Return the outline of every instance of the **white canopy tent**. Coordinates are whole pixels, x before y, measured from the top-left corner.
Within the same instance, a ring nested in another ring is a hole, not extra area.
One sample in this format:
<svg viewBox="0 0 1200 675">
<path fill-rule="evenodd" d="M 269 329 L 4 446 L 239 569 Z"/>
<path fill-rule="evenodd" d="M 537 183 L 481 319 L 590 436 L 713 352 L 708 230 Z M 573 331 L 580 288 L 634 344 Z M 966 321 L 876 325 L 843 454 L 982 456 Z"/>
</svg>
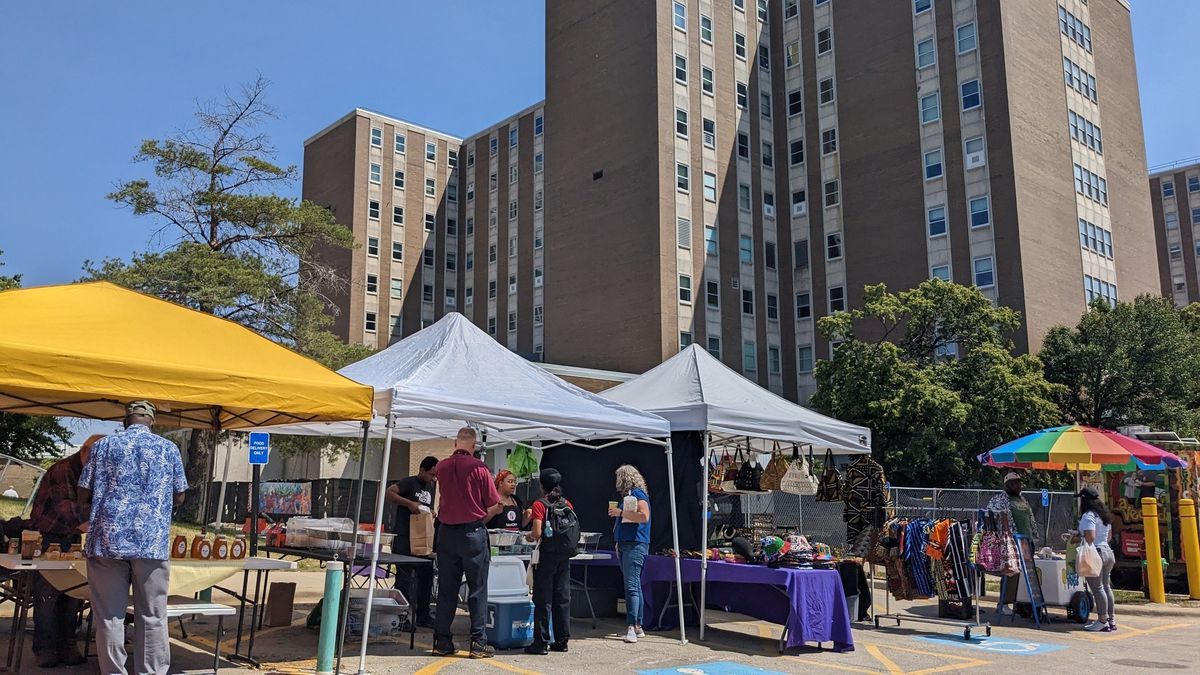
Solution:
<svg viewBox="0 0 1200 675">
<path fill-rule="evenodd" d="M 662 418 L 589 393 L 545 371 L 505 348 L 461 315 L 452 312 L 433 325 L 339 371 L 344 376 L 374 388 L 376 417 L 368 427 L 356 422 L 303 424 L 265 428 L 273 434 L 355 437 L 362 435 L 386 438 L 376 507 L 375 528 L 381 531 L 384 506 L 383 482 L 388 474 L 391 441 L 395 438 L 412 441 L 455 437 L 461 427 L 470 426 L 482 432 L 488 444 L 540 441 L 544 446 L 603 440 L 613 443 L 631 439 L 664 446 L 669 470 L 673 472 L 669 423 Z M 686 641 L 683 629 L 682 585 L 677 583 L 682 641 Z M 364 624 L 368 626 L 375 584 L 370 584 Z M 359 672 L 365 672 L 366 639 L 361 646 Z M 378 538 L 373 549 L 370 570 L 378 564 Z M 677 520 L 672 508 L 673 534 L 678 549 Z M 677 562 L 677 579 L 682 577 Z"/>
<path fill-rule="evenodd" d="M 731 369 L 694 343 L 658 366 L 635 378 L 603 392 L 602 396 L 637 409 L 655 414 L 669 420 L 672 431 L 704 431 L 702 534 L 704 551 L 708 549 L 708 483 L 710 438 L 721 445 L 742 438 L 803 444 L 830 450 L 835 454 L 870 454 L 871 434 L 869 429 L 825 416 L 791 402 L 758 385 Z M 702 558 L 701 577 L 700 638 L 704 639 L 704 621 L 708 559 Z"/>
</svg>

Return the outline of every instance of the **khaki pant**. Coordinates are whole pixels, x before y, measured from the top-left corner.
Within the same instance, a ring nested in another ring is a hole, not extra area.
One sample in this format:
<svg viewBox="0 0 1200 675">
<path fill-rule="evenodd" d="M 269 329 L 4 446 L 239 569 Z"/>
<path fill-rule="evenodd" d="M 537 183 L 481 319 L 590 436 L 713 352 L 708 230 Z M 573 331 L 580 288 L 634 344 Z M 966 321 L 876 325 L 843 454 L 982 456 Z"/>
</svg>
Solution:
<svg viewBox="0 0 1200 675">
<path fill-rule="evenodd" d="M 104 675 L 127 675 L 124 623 L 131 585 L 133 590 L 134 626 L 134 672 L 138 675 L 166 675 L 170 664 L 167 609 L 169 574 L 169 562 L 165 560 L 139 559 L 125 560 L 92 557 L 88 559 L 87 573 L 92 609 L 96 622 L 96 638 L 99 671 Z"/>
</svg>

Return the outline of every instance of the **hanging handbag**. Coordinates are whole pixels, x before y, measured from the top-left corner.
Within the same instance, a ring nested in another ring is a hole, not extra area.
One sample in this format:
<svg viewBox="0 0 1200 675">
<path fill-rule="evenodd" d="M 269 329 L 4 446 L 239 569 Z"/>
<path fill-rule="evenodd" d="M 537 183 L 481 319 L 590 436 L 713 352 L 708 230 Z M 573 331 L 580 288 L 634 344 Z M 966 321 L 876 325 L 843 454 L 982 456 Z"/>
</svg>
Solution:
<svg viewBox="0 0 1200 675">
<path fill-rule="evenodd" d="M 739 466 L 739 459 L 741 455 L 740 447 L 735 452 L 734 456 L 730 458 L 725 470 L 722 482 L 720 487 L 723 492 L 734 492 L 738 490 L 737 485 L 740 471 Z"/>
<path fill-rule="evenodd" d="M 841 491 L 841 476 L 835 465 L 832 450 L 826 450 L 823 472 L 819 481 L 816 500 L 822 502 L 836 502 L 842 500 Z"/>
<path fill-rule="evenodd" d="M 765 491 L 773 491 L 781 489 L 781 481 L 791 465 L 788 460 L 780 451 L 779 444 L 776 440 L 771 458 L 763 472 L 760 483 L 761 489 Z"/>
<path fill-rule="evenodd" d="M 710 459 L 710 472 L 709 476 L 708 489 L 713 491 L 717 491 L 721 490 L 721 483 L 723 482 L 727 467 L 726 461 L 729 453 L 725 451 L 721 459 L 714 462 Z"/>
<path fill-rule="evenodd" d="M 747 454 L 739 468 L 737 478 L 735 482 L 736 489 L 740 491 L 755 491 L 755 473 L 754 469 L 755 465 L 751 463 L 751 457 L 752 451 L 747 448 Z M 740 448 L 738 453 L 740 456 Z"/>
<path fill-rule="evenodd" d="M 780 490 L 786 493 L 804 496 L 811 496 L 817 494 L 817 479 L 812 474 L 808 463 L 799 453 L 799 448 L 793 444 L 793 452 L 791 462 L 780 483 Z"/>
</svg>

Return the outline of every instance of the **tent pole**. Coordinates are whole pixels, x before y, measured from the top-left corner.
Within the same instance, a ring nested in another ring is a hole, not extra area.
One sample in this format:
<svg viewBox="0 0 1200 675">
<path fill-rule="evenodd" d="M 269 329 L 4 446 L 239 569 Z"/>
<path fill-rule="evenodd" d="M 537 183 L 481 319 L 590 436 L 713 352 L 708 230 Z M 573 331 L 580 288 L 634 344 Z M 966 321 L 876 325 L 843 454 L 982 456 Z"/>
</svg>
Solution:
<svg viewBox="0 0 1200 675">
<path fill-rule="evenodd" d="M 710 438 L 708 431 L 703 431 L 703 443 L 702 468 L 703 473 L 702 538 L 703 542 L 702 551 L 703 555 L 701 569 L 701 605 L 699 609 L 699 640 L 703 642 L 705 630 L 706 585 L 708 561 L 709 503 L 709 466 L 710 462 L 709 451 Z"/>
<path fill-rule="evenodd" d="M 382 523 L 385 498 L 385 486 L 389 469 L 391 449 L 394 427 L 394 422 L 389 412 L 386 439 L 384 445 L 379 488 L 377 492 L 374 529 L 375 534 L 373 538 L 371 559 L 368 571 L 369 578 L 368 591 L 362 626 L 362 633 L 358 674 L 365 675 L 367 671 L 365 667 L 369 628 L 376 585 L 374 576 L 379 557 L 381 538 L 377 534 L 382 531 Z"/>
<path fill-rule="evenodd" d="M 354 519 L 354 527 L 356 532 L 361 519 L 362 499 L 370 429 L 371 421 L 363 421 L 363 435 L 360 456 L 357 483 L 357 496 Z M 348 597 L 343 592 L 339 639 L 335 672 L 340 673 L 341 660 L 344 649 L 345 635 L 349 606 Z M 349 585 L 351 576 L 354 572 L 352 563 L 347 570 L 347 574 L 343 580 L 343 586 Z M 355 550 L 351 549 L 351 564 L 355 556 Z M 383 490 L 382 481 L 379 490 Z"/>
<path fill-rule="evenodd" d="M 674 562 L 676 577 L 676 587 L 679 618 L 680 640 L 681 645 L 687 644 L 685 627 L 682 582 L 676 501 L 675 479 L 673 465 L 672 441 L 669 437 L 665 447 L 668 467 L 668 481 L 672 527 L 673 547 L 675 551 Z"/>
</svg>

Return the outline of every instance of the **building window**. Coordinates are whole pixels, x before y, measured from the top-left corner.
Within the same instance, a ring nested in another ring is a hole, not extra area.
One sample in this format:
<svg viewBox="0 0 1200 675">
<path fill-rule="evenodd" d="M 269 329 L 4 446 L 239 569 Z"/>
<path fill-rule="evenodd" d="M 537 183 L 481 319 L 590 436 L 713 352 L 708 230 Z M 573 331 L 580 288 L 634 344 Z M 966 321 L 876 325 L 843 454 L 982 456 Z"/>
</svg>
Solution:
<svg viewBox="0 0 1200 675">
<path fill-rule="evenodd" d="M 458 156 L 458 152 L 454 150 L 448 150 L 447 157 L 447 164 L 448 168 L 453 169 L 457 168 Z"/>
<path fill-rule="evenodd" d="M 800 64 L 800 45 L 799 41 L 795 41 L 788 43 L 785 47 L 785 66 L 789 68 L 797 66 Z"/>
<path fill-rule="evenodd" d="M 943 173 L 942 154 L 941 148 L 924 153 L 924 176 L 926 180 L 936 179 L 942 177 Z"/>
<path fill-rule="evenodd" d="M 396 189 L 405 189 L 405 175 L 404 171 L 400 170 L 396 170 L 394 173 L 394 178 L 393 182 Z"/>
<path fill-rule="evenodd" d="M 453 203 L 457 202 L 458 198 L 458 193 L 457 184 L 451 183 L 447 185 L 446 194 L 446 201 Z"/>
<path fill-rule="evenodd" d="M 510 164 L 509 169 L 509 179 L 510 185 L 517 182 L 519 177 L 519 173 L 518 168 L 516 164 Z"/>
<path fill-rule="evenodd" d="M 768 369 L 770 374 L 778 374 L 781 372 L 780 361 L 780 352 L 778 346 L 768 346 Z"/>
<path fill-rule="evenodd" d="M 703 143 L 705 147 L 711 148 L 715 148 L 715 121 L 707 118 L 702 118 L 703 138 Z"/>
<path fill-rule="evenodd" d="M 371 163 L 369 169 L 369 182 L 377 184 L 381 183 L 381 165 L 376 163 Z"/>
<path fill-rule="evenodd" d="M 473 235 L 474 231 L 474 216 L 467 216 L 465 223 L 465 232 L 467 236 Z"/>
<path fill-rule="evenodd" d="M 962 109 L 965 111 L 981 107 L 982 103 L 980 85 L 978 79 L 965 82 L 961 84 L 961 93 Z"/>
<path fill-rule="evenodd" d="M 715 173 L 709 172 L 703 172 L 703 191 L 705 200 L 712 202 L 715 202 L 717 198 L 717 179 Z"/>
<path fill-rule="evenodd" d="M 535 326 L 539 326 L 543 324 L 544 318 L 544 312 L 543 305 L 535 305 L 533 309 L 533 321 Z"/>
<path fill-rule="evenodd" d="M 404 134 L 396 133 L 394 136 L 394 147 L 395 153 L 402 154 L 406 153 L 406 138 Z"/>
<path fill-rule="evenodd" d="M 403 282 L 401 279 L 393 278 L 390 281 L 390 298 L 399 299 L 402 297 L 403 286 Z"/>
<path fill-rule="evenodd" d="M 691 221 L 686 218 L 679 217 L 677 220 L 677 247 L 684 249 L 691 249 L 692 233 Z"/>
<path fill-rule="evenodd" d="M 1162 195 L 1165 199 L 1166 198 L 1174 197 L 1175 193 L 1174 185 L 1173 181 L 1164 181 L 1161 183 Z"/>
<path fill-rule="evenodd" d="M 1070 12 L 1060 5 L 1058 8 L 1060 24 L 1060 30 L 1063 35 L 1068 37 L 1082 47 L 1088 52 L 1092 52 L 1092 44 L 1090 27 Z"/>
<path fill-rule="evenodd" d="M 688 136 L 688 114 L 686 110 L 677 107 L 676 114 L 675 130 L 677 135 L 686 139 Z"/>
<path fill-rule="evenodd" d="M 933 39 L 926 39 L 917 44 L 916 54 L 917 68 L 922 69 L 934 66 L 936 62 L 935 44 Z"/>
<path fill-rule="evenodd" d="M 371 199 L 368 204 L 368 217 L 372 220 L 379 220 L 380 216 L 380 202 Z"/>
<path fill-rule="evenodd" d="M 542 287 L 544 283 L 544 269 L 540 266 L 534 267 L 534 287 L 537 288 Z"/>
<path fill-rule="evenodd" d="M 704 15 L 700 15 L 700 35 L 703 42 L 711 45 L 713 40 L 713 23 L 711 17 Z"/>
<path fill-rule="evenodd" d="M 824 183 L 824 206 L 827 208 L 837 206 L 840 202 L 839 184 L 838 180 L 834 180 Z"/>
<path fill-rule="evenodd" d="M 821 79 L 819 83 L 819 103 L 824 104 L 828 104 L 833 102 L 835 97 L 834 90 L 834 83 L 832 78 Z"/>
<path fill-rule="evenodd" d="M 923 124 L 935 122 L 940 119 L 940 103 L 938 93 L 934 93 L 921 97 L 920 101 L 921 115 L 921 120 Z"/>
<path fill-rule="evenodd" d="M 433 267 L 435 263 L 435 258 L 433 249 L 427 248 L 423 250 L 423 254 L 422 258 L 424 266 L 429 267 Z"/>
<path fill-rule="evenodd" d="M 765 72 L 770 71 L 770 53 L 768 45 L 760 45 L 758 51 L 758 61 L 760 69 Z"/>
<path fill-rule="evenodd" d="M 806 212 L 806 190 L 798 190 L 792 192 L 791 196 L 792 214 L 795 216 L 803 216 Z"/>
<path fill-rule="evenodd" d="M 471 306 L 473 303 L 473 287 L 466 287 L 464 290 L 464 306 Z"/>
<path fill-rule="evenodd" d="M 762 141 L 762 162 L 763 166 L 769 168 L 773 167 L 773 144 L 767 141 Z"/>
<path fill-rule="evenodd" d="M 931 268 L 930 274 L 930 278 L 935 279 L 939 279 L 945 281 L 950 281 L 950 276 L 949 267 L 946 265 L 939 265 Z"/>
<path fill-rule="evenodd" d="M 518 203 L 515 199 L 509 201 L 508 208 L 508 216 L 509 220 L 516 220 L 518 213 Z"/>
<path fill-rule="evenodd" d="M 544 131 L 544 120 L 542 115 L 537 115 L 534 119 L 534 132 L 535 136 L 542 136 Z"/>
<path fill-rule="evenodd" d="M 515 295 L 517 292 L 517 278 L 515 274 L 510 274 L 508 277 L 508 293 L 511 295 Z"/>
<path fill-rule="evenodd" d="M 379 255 L 379 237 L 370 236 L 367 240 L 367 256 L 376 257 Z"/>
<path fill-rule="evenodd" d="M 994 278 L 993 261 L 992 257 L 983 257 L 974 259 L 974 282 L 977 287 L 982 288 L 989 288 L 993 286 L 995 282 Z"/>
<path fill-rule="evenodd" d="M 686 275 L 679 275 L 679 281 L 678 292 L 679 302 L 683 304 L 691 304 L 692 300 L 692 280 L 690 276 Z"/>
<path fill-rule="evenodd" d="M 446 271 L 451 272 L 456 271 L 457 267 L 456 263 L 457 257 L 455 253 L 447 253 L 446 258 L 445 267 Z"/>
<path fill-rule="evenodd" d="M 378 290 L 378 276 L 374 274 L 366 274 L 366 293 L 371 294 L 377 294 Z"/>
<path fill-rule="evenodd" d="M 542 190 L 536 190 L 534 197 L 534 210 L 539 211 L 543 210 L 544 202 L 544 194 Z"/>
<path fill-rule="evenodd" d="M 498 152 L 498 138 L 494 136 L 489 138 L 489 156 L 496 156 Z"/>
<path fill-rule="evenodd" d="M 436 222 L 436 216 L 433 214 L 425 214 L 424 221 L 424 228 L 426 232 L 430 232 L 434 231 Z"/>
<path fill-rule="evenodd" d="M 739 108 L 744 109 L 748 106 L 748 88 L 746 84 L 742 82 L 738 82 L 736 85 L 736 103 Z"/>
<path fill-rule="evenodd" d="M 717 228 L 713 225 L 705 225 L 705 234 L 706 254 L 714 256 L 718 255 L 718 251 Z"/>
<path fill-rule="evenodd" d="M 774 218 L 775 214 L 775 206 L 774 193 L 766 190 L 763 194 L 763 209 L 764 215 L 768 218 Z"/>
<path fill-rule="evenodd" d="M 448 307 L 456 307 L 456 288 L 447 288 L 445 291 L 445 305 Z"/>
<path fill-rule="evenodd" d="M 370 131 L 370 143 L 372 147 L 382 147 L 382 141 L 383 133 L 382 129 L 373 127 Z M 370 329 L 374 331 L 374 328 Z"/>
<path fill-rule="evenodd" d="M 1094 102 L 1098 102 L 1098 95 L 1096 83 L 1096 78 L 1070 59 L 1063 57 L 1064 78 L 1067 85 L 1079 93 L 1085 96 Z"/>
<path fill-rule="evenodd" d="M 796 294 L 795 301 L 796 316 L 798 319 L 811 318 L 811 294 L 806 292 Z"/>
<path fill-rule="evenodd" d="M 964 147 L 965 166 L 969 169 L 983 167 L 986 163 L 986 158 L 985 143 L 983 137 L 976 137 L 965 140 Z"/>
<path fill-rule="evenodd" d="M 794 242 L 794 263 L 797 269 L 809 267 L 809 247 L 807 239 L 802 239 Z"/>
<path fill-rule="evenodd" d="M 768 269 L 775 270 L 777 266 L 777 248 L 775 242 L 765 242 L 764 247 L 764 255 L 765 267 Z"/>
<path fill-rule="evenodd" d="M 1077 192 L 1098 203 L 1106 206 L 1108 196 L 1106 180 L 1098 175 L 1076 164 L 1074 168 L 1075 183 Z M 1166 196 L 1166 186 L 1171 185 L 1171 195 L 1175 194 L 1173 183 L 1163 183 L 1164 189 L 1164 196 Z"/>
<path fill-rule="evenodd" d="M 832 261 L 842 258 L 842 237 L 840 233 L 828 233 L 826 237 L 827 260 Z"/>
<path fill-rule="evenodd" d="M 757 0 L 757 14 L 759 22 L 768 22 L 768 4 L 767 0 Z"/>
<path fill-rule="evenodd" d="M 515 332 L 517 328 L 517 316 L 516 312 L 509 312 L 507 321 L 508 327 L 508 332 Z"/>
<path fill-rule="evenodd" d="M 497 321 L 495 317 L 489 317 L 487 321 L 487 331 L 489 335 L 494 336 L 496 335 L 497 327 Z"/>
<path fill-rule="evenodd" d="M 685 32 L 687 28 L 686 6 L 681 2 L 674 2 L 673 7 L 674 27 Z"/>
<path fill-rule="evenodd" d="M 798 17 L 798 0 L 785 0 L 784 7 L 784 18 L 787 19 Z"/>
<path fill-rule="evenodd" d="M 497 260 L 497 244 L 489 244 L 488 253 L 488 263 L 495 263 Z"/>
<path fill-rule="evenodd" d="M 741 263 L 746 264 L 753 264 L 753 241 L 751 235 L 739 235 L 739 258 Z"/>
<path fill-rule="evenodd" d="M 1081 115 L 1069 110 L 1069 122 L 1072 138 L 1098 153 L 1103 154 L 1103 142 L 1101 128 Z"/>
<path fill-rule="evenodd" d="M 364 330 L 367 332 L 375 332 L 377 327 L 377 316 L 375 312 L 365 312 L 364 319 Z"/>
<path fill-rule="evenodd" d="M 745 341 L 743 344 L 743 370 L 746 372 L 755 372 L 757 369 L 757 359 L 755 342 L 750 341 Z"/>
<path fill-rule="evenodd" d="M 771 113 L 772 106 L 770 93 L 762 92 L 760 95 L 760 111 L 763 118 L 770 119 L 772 112 Z"/>
<path fill-rule="evenodd" d="M 789 164 L 792 166 L 796 166 L 804 163 L 804 144 L 802 139 L 792 140 L 789 146 Z"/>
<path fill-rule="evenodd" d="M 956 31 L 957 45 L 957 53 L 961 55 L 969 52 L 975 50 L 977 45 L 976 38 L 976 29 L 974 21 L 957 27 Z"/>
<path fill-rule="evenodd" d="M 472 270 L 474 266 L 474 254 L 471 252 L 466 252 L 464 260 L 464 264 L 465 270 Z"/>
<path fill-rule="evenodd" d="M 686 331 L 680 331 L 680 350 L 684 349 L 693 344 L 693 337 L 691 333 Z"/>
<path fill-rule="evenodd" d="M 676 182 L 677 190 L 684 193 L 688 192 L 690 188 L 689 168 L 688 165 L 681 163 L 677 163 L 676 168 Z"/>
<path fill-rule="evenodd" d="M 709 95 L 713 95 L 715 91 L 713 69 L 703 66 L 701 68 L 701 76 L 702 92 Z"/>
<path fill-rule="evenodd" d="M 475 165 L 475 153 L 474 148 L 469 148 L 467 152 L 467 167 L 472 169 Z"/>
<path fill-rule="evenodd" d="M 495 299 L 497 296 L 497 281 L 493 280 L 489 280 L 488 285 L 488 299 Z"/>
<path fill-rule="evenodd" d="M 778 321 L 779 317 L 778 296 L 768 293 L 766 296 L 766 305 L 767 319 Z"/>
<path fill-rule="evenodd" d="M 674 75 L 676 81 L 682 84 L 687 84 L 687 58 L 681 55 L 677 54 L 675 56 L 675 64 Z"/>
<path fill-rule="evenodd" d="M 714 281 L 706 281 L 706 305 L 711 308 L 719 308 L 719 283 Z"/>
<path fill-rule="evenodd" d="M 828 312 L 831 314 L 838 311 L 845 311 L 846 309 L 844 286 L 834 286 L 829 288 L 828 293 Z"/>
<path fill-rule="evenodd" d="M 427 142 L 425 148 L 425 159 L 429 162 L 435 162 L 437 155 L 437 147 L 435 142 Z"/>
<path fill-rule="evenodd" d="M 425 183 L 425 197 L 436 197 L 436 178 L 426 178 Z"/>
<path fill-rule="evenodd" d="M 746 37 L 743 33 L 735 32 L 734 36 L 735 54 L 738 58 L 744 61 L 747 55 L 746 41 Z"/>
<path fill-rule="evenodd" d="M 393 225 L 403 225 L 404 221 L 404 208 L 401 206 L 394 206 L 392 219 Z"/>
<path fill-rule="evenodd" d="M 536 153 L 534 156 L 534 171 L 535 175 L 543 173 L 544 169 L 544 153 Z"/>
<path fill-rule="evenodd" d="M 542 228 L 535 228 L 534 235 L 534 249 L 538 250 L 542 249 L 543 245 L 543 232 Z"/>
<path fill-rule="evenodd" d="M 707 337 L 707 351 L 716 358 L 721 359 L 721 343 L 719 337 Z"/>
<path fill-rule="evenodd" d="M 837 152 L 837 131 L 835 127 L 834 129 L 829 129 L 822 132 L 822 155 L 828 155 Z"/>
<path fill-rule="evenodd" d="M 1098 298 L 1102 298 L 1111 306 L 1115 306 L 1117 302 L 1117 286 L 1093 277 L 1089 275 L 1085 275 L 1084 280 L 1085 297 L 1088 304 Z M 1174 284 L 1175 291 L 1182 292 L 1185 288 L 1185 284 L 1177 280 Z"/>
<path fill-rule="evenodd" d="M 800 373 L 811 373 L 813 369 L 813 347 L 809 345 L 803 345 L 798 348 L 797 366 Z"/>
<path fill-rule="evenodd" d="M 519 141 L 518 132 L 518 127 L 512 126 L 509 130 L 509 145 L 511 149 L 517 146 Z"/>
<path fill-rule="evenodd" d="M 969 205 L 970 211 L 970 219 L 971 227 L 973 228 L 986 226 L 990 224 L 990 219 L 989 198 L 985 196 L 970 199 Z"/>
<path fill-rule="evenodd" d="M 822 55 L 832 51 L 832 33 L 830 28 L 824 28 L 817 31 L 816 38 L 816 50 L 818 55 Z"/>
<path fill-rule="evenodd" d="M 498 177 L 497 172 L 491 172 L 489 175 L 489 192 L 495 192 L 498 187 Z"/>
<path fill-rule="evenodd" d="M 742 313 L 749 316 L 753 316 L 755 312 L 754 293 L 753 289 L 743 289 L 741 293 L 742 297 Z"/>
<path fill-rule="evenodd" d="M 475 196 L 475 185 L 472 181 L 467 184 L 466 195 L 466 199 L 469 201 L 473 200 Z"/>
<path fill-rule="evenodd" d="M 395 262 L 401 262 L 403 259 L 403 245 L 401 242 L 393 241 L 392 243 L 391 260 Z"/>
<path fill-rule="evenodd" d="M 741 158 L 748 159 L 750 155 L 750 139 L 749 134 L 742 132 L 737 132 L 737 155 Z"/>
<path fill-rule="evenodd" d="M 1111 259 L 1113 255 L 1111 232 L 1095 225 L 1081 218 L 1079 222 L 1080 243 L 1082 248 L 1089 250 L 1102 256 Z"/>
<path fill-rule="evenodd" d="M 944 236 L 947 232 L 946 213 L 944 206 L 937 206 L 928 209 L 927 214 L 928 231 L 930 237 Z"/>
<path fill-rule="evenodd" d="M 1200 192 L 1200 176 L 1190 176 L 1187 178 L 1188 184 L 1188 189 L 1189 193 Z"/>
<path fill-rule="evenodd" d="M 930 9 L 932 5 L 932 0 L 914 0 L 914 14 L 920 14 Z"/>
<path fill-rule="evenodd" d="M 738 205 L 740 210 L 745 211 L 751 211 L 750 187 L 745 184 L 739 184 L 738 189 Z"/>
<path fill-rule="evenodd" d="M 1177 229 L 1178 225 L 1178 214 L 1173 212 L 1164 213 L 1165 228 L 1168 230 Z"/>
</svg>

